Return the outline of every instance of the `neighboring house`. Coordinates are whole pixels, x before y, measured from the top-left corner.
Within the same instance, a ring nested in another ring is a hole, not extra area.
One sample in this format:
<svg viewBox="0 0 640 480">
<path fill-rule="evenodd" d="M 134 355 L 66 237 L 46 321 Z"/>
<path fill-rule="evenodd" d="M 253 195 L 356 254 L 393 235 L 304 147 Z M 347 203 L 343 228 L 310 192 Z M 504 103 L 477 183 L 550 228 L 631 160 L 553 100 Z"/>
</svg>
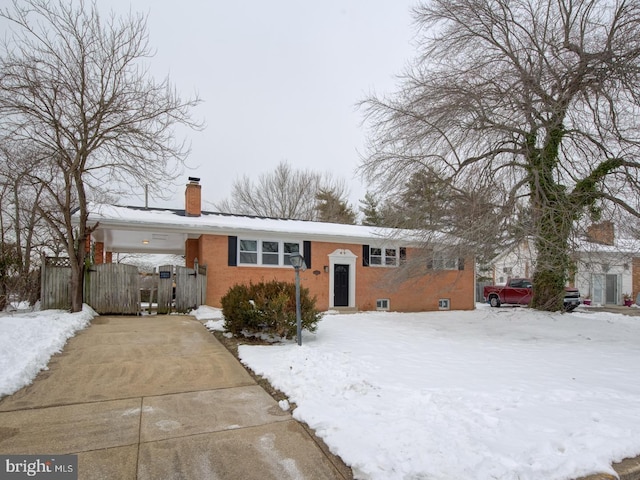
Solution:
<svg viewBox="0 0 640 480">
<path fill-rule="evenodd" d="M 528 238 L 523 240 L 511 248 L 503 251 L 492 260 L 489 270 L 485 272 L 485 276 L 492 278 L 493 284 L 500 285 L 506 285 L 508 278 L 531 278 L 533 275 L 533 271 L 536 254 L 534 242 Z"/>
<path fill-rule="evenodd" d="M 604 305 L 608 304 L 619 305 L 624 303 L 623 295 L 627 295 L 634 300 L 640 291 L 640 242 L 636 240 L 624 239 L 616 239 L 614 223 L 606 221 L 590 226 L 587 230 L 586 238 L 579 243 L 575 252 L 576 267 L 575 284 L 585 298 L 591 298 L 592 304 Z"/>
<path fill-rule="evenodd" d="M 635 300 L 640 291 L 640 244 L 639 240 L 615 239 L 615 225 L 608 220 L 588 227 L 585 236 L 576 243 L 572 256 L 576 271 L 569 282 L 579 289 L 583 298 L 591 298 L 592 304 L 607 305 L 623 305 L 625 293 Z M 485 275 L 492 276 L 495 284 L 504 284 L 509 277 L 532 277 L 535 270 L 536 249 L 532 239 L 526 239 L 514 247 L 503 252 L 495 257 Z"/>
<path fill-rule="evenodd" d="M 275 280 L 294 281 L 294 272 L 288 260 L 292 254 L 303 254 L 308 268 L 301 275 L 301 283 L 316 299 L 318 309 L 418 311 L 445 309 L 471 309 L 475 308 L 474 287 L 474 258 L 457 258 L 451 245 L 442 240 L 433 246 L 427 255 L 413 232 L 356 225 L 348 225 L 203 212 L 201 208 L 201 187 L 198 179 L 191 179 L 185 191 L 185 210 L 173 210 L 105 205 L 90 206 L 89 225 L 98 225 L 92 234 L 96 263 L 111 262 L 114 252 L 169 253 L 184 255 L 187 267 L 193 267 L 195 260 L 208 267 L 206 297 L 206 304 L 219 307 L 221 298 L 233 284 Z M 404 275 L 405 270 L 411 270 L 411 275 Z"/>
</svg>

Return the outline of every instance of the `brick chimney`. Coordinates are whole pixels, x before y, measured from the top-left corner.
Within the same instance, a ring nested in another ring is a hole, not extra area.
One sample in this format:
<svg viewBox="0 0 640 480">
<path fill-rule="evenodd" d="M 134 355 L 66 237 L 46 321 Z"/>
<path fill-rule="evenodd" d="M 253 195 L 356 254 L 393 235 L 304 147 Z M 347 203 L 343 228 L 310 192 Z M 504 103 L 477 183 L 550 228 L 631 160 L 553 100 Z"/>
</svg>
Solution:
<svg viewBox="0 0 640 480">
<path fill-rule="evenodd" d="M 613 246 L 615 243 L 614 226 L 613 222 L 609 221 L 604 221 L 597 224 L 590 225 L 587 229 L 587 237 L 588 241 L 599 244 Z"/>
<path fill-rule="evenodd" d="M 189 177 L 189 182 L 186 186 L 185 195 L 185 215 L 191 217 L 196 217 L 201 216 L 201 191 L 200 178 L 193 177 Z"/>
</svg>

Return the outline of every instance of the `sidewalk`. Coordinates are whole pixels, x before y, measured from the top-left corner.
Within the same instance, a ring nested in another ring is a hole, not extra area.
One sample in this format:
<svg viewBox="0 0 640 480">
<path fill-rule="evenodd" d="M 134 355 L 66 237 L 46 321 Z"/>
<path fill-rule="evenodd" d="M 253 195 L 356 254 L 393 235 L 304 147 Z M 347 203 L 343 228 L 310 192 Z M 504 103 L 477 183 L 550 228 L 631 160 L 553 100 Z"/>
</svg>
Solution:
<svg viewBox="0 0 640 480">
<path fill-rule="evenodd" d="M 197 321 L 190 316 L 106 317 L 95 318 L 91 326 L 70 340 L 62 353 L 52 358 L 47 371 L 41 372 L 33 384 L 0 401 L 0 454 L 78 454 L 78 479 L 271 479 L 346 479 L 350 476 L 343 466 L 333 464 L 302 426 L 278 405 L 251 377 L 232 355 Z"/>
</svg>

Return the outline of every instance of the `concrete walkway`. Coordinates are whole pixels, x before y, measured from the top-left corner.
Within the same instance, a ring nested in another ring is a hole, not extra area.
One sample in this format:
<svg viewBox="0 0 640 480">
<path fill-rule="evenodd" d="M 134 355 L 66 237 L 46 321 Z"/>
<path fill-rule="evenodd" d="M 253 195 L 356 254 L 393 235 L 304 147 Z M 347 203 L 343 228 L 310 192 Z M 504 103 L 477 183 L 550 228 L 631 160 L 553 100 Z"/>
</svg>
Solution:
<svg viewBox="0 0 640 480">
<path fill-rule="evenodd" d="M 229 352 L 192 316 L 115 317 L 95 318 L 91 326 L 70 340 L 62 353 L 52 358 L 48 370 L 41 373 L 33 384 L 0 401 L 0 454 L 78 454 L 78 479 L 190 479 L 346 479 L 349 473 L 330 460 L 303 427 L 278 405 L 252 378 Z"/>
</svg>

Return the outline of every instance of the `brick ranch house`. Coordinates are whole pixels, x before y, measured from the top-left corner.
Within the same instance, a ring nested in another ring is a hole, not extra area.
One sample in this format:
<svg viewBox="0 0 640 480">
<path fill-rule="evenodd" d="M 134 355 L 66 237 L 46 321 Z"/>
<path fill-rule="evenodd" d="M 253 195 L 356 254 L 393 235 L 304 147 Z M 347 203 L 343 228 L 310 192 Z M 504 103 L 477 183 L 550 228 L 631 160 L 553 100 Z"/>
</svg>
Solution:
<svg viewBox="0 0 640 480">
<path fill-rule="evenodd" d="M 221 299 L 233 284 L 275 280 L 294 281 L 294 273 L 289 261 L 290 254 L 300 253 L 304 256 L 307 268 L 301 275 L 301 283 L 317 300 L 317 309 L 420 311 L 447 309 L 467 310 L 475 308 L 474 286 L 475 278 L 475 263 L 473 258 L 459 258 L 450 252 L 456 251 L 449 243 L 432 244 L 426 256 L 423 244 L 412 232 L 374 227 L 258 217 L 205 212 L 201 210 L 201 186 L 198 179 L 191 179 L 185 189 L 185 210 L 174 210 L 93 204 L 90 208 L 89 224 L 98 226 L 92 234 L 96 263 L 111 262 L 114 252 L 145 253 L 169 253 L 183 255 L 187 267 L 193 267 L 195 261 L 208 266 L 206 304 L 219 308 Z"/>
</svg>

